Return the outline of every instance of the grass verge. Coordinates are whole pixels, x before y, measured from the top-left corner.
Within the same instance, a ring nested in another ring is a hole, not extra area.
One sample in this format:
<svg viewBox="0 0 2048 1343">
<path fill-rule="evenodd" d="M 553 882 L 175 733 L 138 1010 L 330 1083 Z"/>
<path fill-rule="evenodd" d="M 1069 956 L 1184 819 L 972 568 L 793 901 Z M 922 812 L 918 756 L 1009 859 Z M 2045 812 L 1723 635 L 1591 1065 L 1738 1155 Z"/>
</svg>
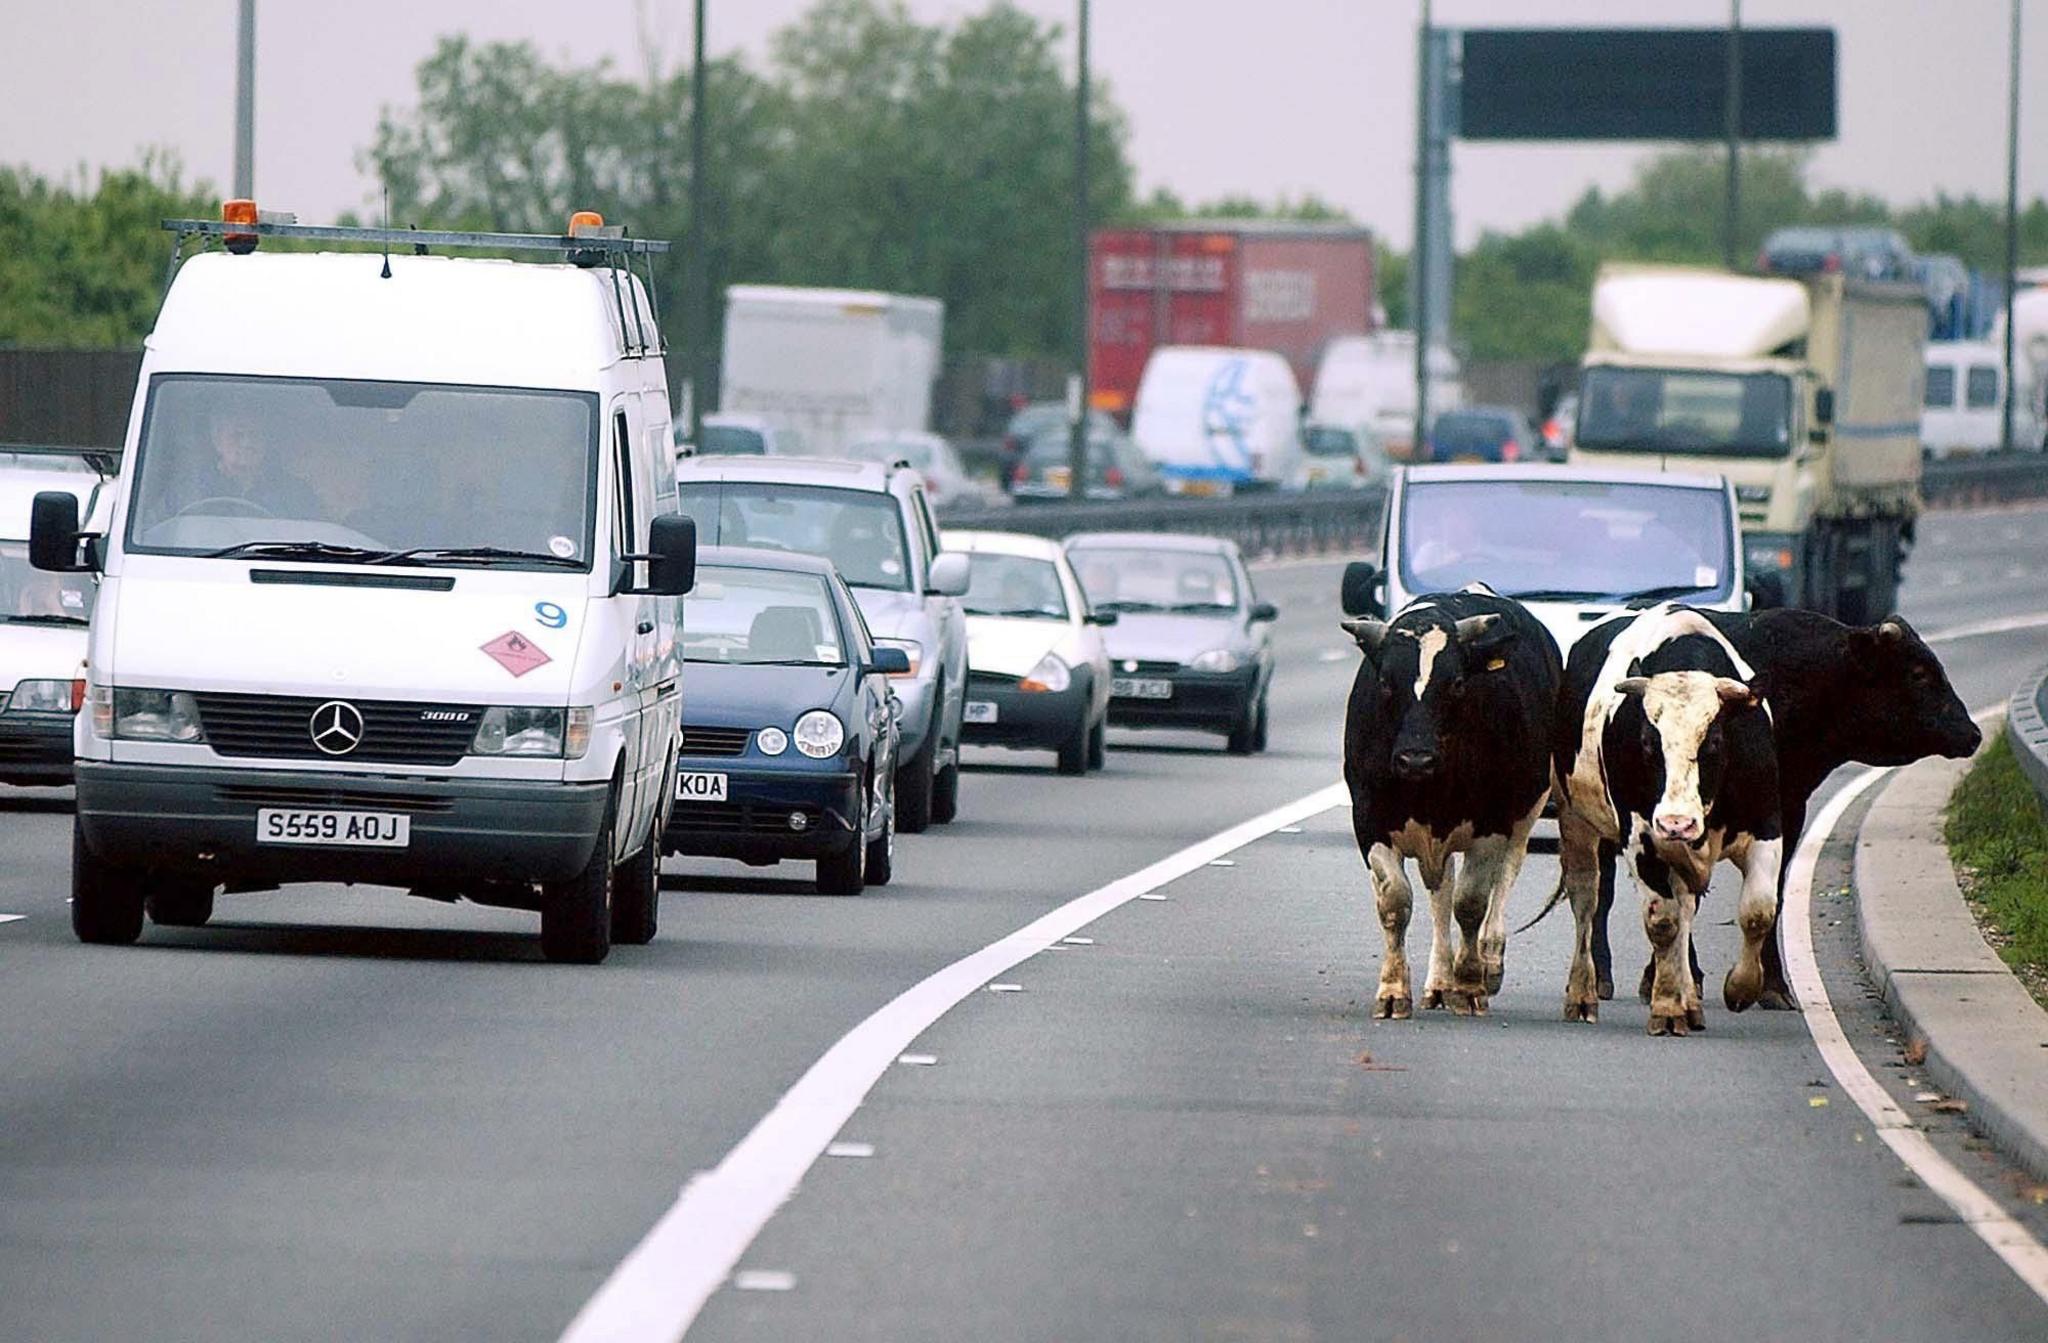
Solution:
<svg viewBox="0 0 2048 1343">
<path fill-rule="evenodd" d="M 1947 811 L 1945 836 L 1958 879 L 1988 939 L 2041 1003 L 2048 1007 L 2048 812 L 2016 759 L 2009 738 L 2002 731 L 1957 787 Z"/>
</svg>

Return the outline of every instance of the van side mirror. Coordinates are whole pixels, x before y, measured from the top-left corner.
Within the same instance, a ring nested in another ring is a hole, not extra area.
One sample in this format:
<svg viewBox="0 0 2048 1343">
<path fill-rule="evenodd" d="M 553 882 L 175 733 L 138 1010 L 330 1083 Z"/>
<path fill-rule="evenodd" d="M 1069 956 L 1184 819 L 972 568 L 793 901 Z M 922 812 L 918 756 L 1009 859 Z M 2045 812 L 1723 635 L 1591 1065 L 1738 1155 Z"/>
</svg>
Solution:
<svg viewBox="0 0 2048 1343">
<path fill-rule="evenodd" d="M 1833 424 L 1835 414 L 1835 394 L 1831 388 L 1822 387 L 1815 390 L 1814 417 L 1817 425 L 1826 426 Z"/>
<path fill-rule="evenodd" d="M 78 501 L 75 495 L 62 491 L 44 491 L 35 495 L 32 503 L 30 525 L 29 558 L 34 569 L 57 572 L 77 572 L 89 570 L 95 566 L 79 560 L 80 527 Z"/>
<path fill-rule="evenodd" d="M 1279 613 L 1277 607 L 1270 602 L 1261 601 L 1254 604 L 1249 611 L 1249 622 L 1254 623 L 1277 621 Z"/>
<path fill-rule="evenodd" d="M 650 595 L 680 596 L 688 593 L 694 586 L 697 544 L 695 520 L 687 514 L 659 514 L 651 520 L 648 553 L 621 557 L 630 561 L 644 561 L 649 564 L 647 584 L 637 590 Z"/>
<path fill-rule="evenodd" d="M 1346 566 L 1340 583 L 1340 604 L 1345 616 L 1383 616 L 1383 602 L 1376 593 L 1382 575 L 1376 565 L 1368 561 L 1353 561 Z"/>
<path fill-rule="evenodd" d="M 967 554 L 959 552 L 944 552 L 935 557 L 928 573 L 927 594 L 948 597 L 961 597 L 967 593 L 970 581 L 970 560 Z"/>
<path fill-rule="evenodd" d="M 871 650 L 868 661 L 868 672 L 888 676 L 903 676 L 911 674 L 911 665 L 908 653 L 900 647 L 878 646 Z"/>
</svg>

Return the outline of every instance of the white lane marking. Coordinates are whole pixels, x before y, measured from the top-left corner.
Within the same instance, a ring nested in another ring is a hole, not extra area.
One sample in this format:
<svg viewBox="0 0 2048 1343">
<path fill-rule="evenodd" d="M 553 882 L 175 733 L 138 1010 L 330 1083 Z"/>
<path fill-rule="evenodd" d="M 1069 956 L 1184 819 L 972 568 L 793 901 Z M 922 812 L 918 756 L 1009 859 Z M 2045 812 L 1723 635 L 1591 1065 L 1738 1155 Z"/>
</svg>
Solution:
<svg viewBox="0 0 2048 1343">
<path fill-rule="evenodd" d="M 736 1274 L 734 1285 L 738 1290 L 749 1291 L 785 1292 L 793 1290 L 795 1285 L 795 1274 L 782 1270 L 746 1270 Z"/>
<path fill-rule="evenodd" d="M 712 1170 L 687 1184 L 682 1194 L 570 1323 L 563 1343 L 614 1343 L 679 1340 L 758 1235 L 892 1062 L 940 1017 L 1004 972 L 1115 909 L 1274 831 L 1344 804 L 1349 794 L 1338 782 L 1210 837 L 1072 901 L 935 973 L 892 1000 L 835 1043 Z M 746 1290 L 788 1290 L 748 1285 L 749 1274 L 741 1273 L 733 1284 Z"/>
<path fill-rule="evenodd" d="M 1809 921 L 1811 885 L 1819 854 L 1848 806 L 1892 771 L 1874 768 L 1852 778 L 1819 812 L 1795 853 L 1787 881 L 1781 922 L 1787 973 L 1818 1051 L 1841 1087 L 1863 1111 L 1884 1143 L 1986 1243 L 2044 1303 L 2048 1303 L 2048 1249 L 1941 1153 L 1873 1077 L 1848 1041 L 1833 1008 L 1813 954 Z"/>
<path fill-rule="evenodd" d="M 0 924 L 25 920 L 27 916 L 16 914 L 0 914 Z"/>
<path fill-rule="evenodd" d="M 1930 644 L 1975 638 L 2039 628 L 2048 627 L 2048 612 L 2035 612 L 1960 625 L 1924 636 L 1924 641 Z"/>
<path fill-rule="evenodd" d="M 1168 900 L 1169 896 L 1160 892 L 1145 892 L 1136 897 L 1139 901 L 1154 902 L 1163 902 Z"/>
<path fill-rule="evenodd" d="M 1219 858 L 1210 861 L 1206 866 L 1222 868 L 1227 868 L 1236 866 L 1235 860 Z"/>
<path fill-rule="evenodd" d="M 937 1056 L 924 1053 L 904 1053 L 899 1055 L 896 1061 L 899 1065 L 910 1066 L 935 1066 L 938 1061 Z"/>
<path fill-rule="evenodd" d="M 836 1158 L 851 1158 L 860 1159 L 873 1157 L 875 1150 L 871 1143 L 842 1140 L 829 1143 L 824 1151 L 824 1156 Z"/>
<path fill-rule="evenodd" d="M 1023 986 L 1015 983 L 992 983 L 987 986 L 987 991 L 994 993 L 1019 993 L 1023 991 Z"/>
</svg>

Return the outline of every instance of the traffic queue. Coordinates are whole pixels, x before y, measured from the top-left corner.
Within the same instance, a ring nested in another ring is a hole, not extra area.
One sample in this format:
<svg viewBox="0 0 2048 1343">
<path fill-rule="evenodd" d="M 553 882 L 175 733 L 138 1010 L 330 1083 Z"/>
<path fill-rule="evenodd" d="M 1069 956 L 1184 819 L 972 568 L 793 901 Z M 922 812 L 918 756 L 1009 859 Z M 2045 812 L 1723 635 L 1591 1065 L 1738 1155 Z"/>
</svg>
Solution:
<svg viewBox="0 0 2048 1343">
<path fill-rule="evenodd" d="M 167 220 L 181 254 L 144 354 L 129 432 L 119 453 L 25 452 L 0 462 L 14 536 L 0 543 L 8 606 L 0 649 L 20 669 L 0 710 L 0 779 L 76 785 L 70 920 L 83 942 L 132 944 L 148 925 L 205 926 L 218 898 L 312 882 L 368 883 L 536 913 L 547 960 L 585 964 L 657 936 L 662 857 L 672 854 L 814 864 L 820 892 L 850 895 L 892 879 L 896 839 L 959 814 L 963 742 L 1048 749 L 1062 774 L 1102 768 L 1110 722 L 1207 726 L 1242 753 L 1265 746 L 1271 619 L 1233 545 L 1142 536 L 1080 538 L 1072 545 L 990 533 L 946 537 L 912 461 L 864 449 L 846 459 L 743 455 L 675 458 L 663 342 L 646 275 L 662 244 L 577 213 L 563 236 L 307 227 L 230 200 L 218 220 Z M 272 237 L 362 250 L 263 250 Z M 471 248 L 532 258 L 513 263 L 440 254 Z"/>
</svg>

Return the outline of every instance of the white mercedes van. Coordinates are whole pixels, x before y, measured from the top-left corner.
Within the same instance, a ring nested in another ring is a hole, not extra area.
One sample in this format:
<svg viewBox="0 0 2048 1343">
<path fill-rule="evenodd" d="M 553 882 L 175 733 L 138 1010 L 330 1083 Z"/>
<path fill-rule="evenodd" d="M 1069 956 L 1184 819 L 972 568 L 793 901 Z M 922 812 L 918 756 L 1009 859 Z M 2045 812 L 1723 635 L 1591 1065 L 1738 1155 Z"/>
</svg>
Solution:
<svg viewBox="0 0 2048 1343">
<path fill-rule="evenodd" d="M 675 511 L 666 380 L 655 311 L 632 263 L 661 248 L 578 214 L 564 237 L 316 228 L 268 220 L 239 200 L 214 221 L 172 221 L 181 238 L 221 242 L 178 267 L 147 348 L 105 532 L 81 536 L 73 493 L 36 497 L 30 556 L 39 569 L 99 571 L 84 709 L 78 716 L 72 919 L 85 942 L 132 943 L 145 923 L 203 925 L 220 890 L 231 894 L 305 882 L 363 882 L 539 912 L 546 958 L 588 964 L 655 935 L 659 843 L 680 736 L 679 598 L 694 575 L 694 525 Z M 386 251 L 261 252 L 272 236 L 385 247 Z M 547 254 L 546 263 L 424 255 L 450 247 Z"/>
</svg>

